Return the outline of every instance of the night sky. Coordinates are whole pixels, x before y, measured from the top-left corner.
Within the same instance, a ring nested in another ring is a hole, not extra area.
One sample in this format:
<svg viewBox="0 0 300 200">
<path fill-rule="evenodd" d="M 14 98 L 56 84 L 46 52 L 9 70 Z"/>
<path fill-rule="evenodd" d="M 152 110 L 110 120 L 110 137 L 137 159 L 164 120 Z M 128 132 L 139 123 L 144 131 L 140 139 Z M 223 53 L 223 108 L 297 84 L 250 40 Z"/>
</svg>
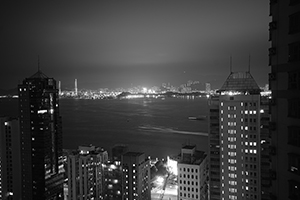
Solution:
<svg viewBox="0 0 300 200">
<path fill-rule="evenodd" d="M 197 0 L 193 1 L 185 0 L 113 1 L 104 0 L 102 1 L 24 1 L 16 3 L 9 1 L 1 2 L 0 45 L 0 88 L 7 89 L 16 87 L 19 82 L 35 73 L 38 67 L 38 56 L 39 54 L 41 71 L 47 75 L 61 81 L 63 88 L 73 88 L 74 78 L 78 78 L 78 89 L 87 88 L 91 89 L 104 88 L 128 87 L 140 85 L 145 87 L 158 86 L 165 82 L 169 82 L 175 86 L 191 80 L 197 80 L 202 83 L 210 82 L 213 88 L 220 87 L 229 74 L 230 56 L 232 56 L 232 71 L 248 71 L 249 53 L 251 57 L 251 73 L 261 87 L 268 82 L 268 74 L 270 70 L 268 63 L 268 53 L 269 43 L 268 39 L 269 7 L 268 1 L 258 0 Z"/>
</svg>

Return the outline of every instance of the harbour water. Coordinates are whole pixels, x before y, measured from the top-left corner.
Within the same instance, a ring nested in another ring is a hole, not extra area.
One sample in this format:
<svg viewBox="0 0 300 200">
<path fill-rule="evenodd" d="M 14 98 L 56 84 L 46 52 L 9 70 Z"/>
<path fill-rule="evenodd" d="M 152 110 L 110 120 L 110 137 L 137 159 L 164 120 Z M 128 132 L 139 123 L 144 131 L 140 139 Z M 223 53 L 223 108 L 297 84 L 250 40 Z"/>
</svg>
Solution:
<svg viewBox="0 0 300 200">
<path fill-rule="evenodd" d="M 152 157 L 157 157 L 161 158 L 170 155 L 175 155 L 180 152 L 181 146 L 185 144 L 195 144 L 199 150 L 207 151 L 208 145 L 207 134 L 208 124 L 207 120 L 188 120 L 189 116 L 200 116 L 208 114 L 207 99 L 198 97 L 196 98 L 187 97 L 181 98 L 173 98 L 160 99 L 150 98 L 114 100 L 94 100 L 72 99 L 60 99 L 60 113 L 62 117 L 63 135 L 63 148 L 70 149 L 75 149 L 80 145 L 87 145 L 92 144 L 97 146 L 101 146 L 110 151 L 111 147 L 117 144 L 123 144 L 128 145 L 130 151 L 140 151 Z M 6 114 L 10 112 L 17 114 L 17 100 L 0 100 L 0 115 Z"/>
</svg>

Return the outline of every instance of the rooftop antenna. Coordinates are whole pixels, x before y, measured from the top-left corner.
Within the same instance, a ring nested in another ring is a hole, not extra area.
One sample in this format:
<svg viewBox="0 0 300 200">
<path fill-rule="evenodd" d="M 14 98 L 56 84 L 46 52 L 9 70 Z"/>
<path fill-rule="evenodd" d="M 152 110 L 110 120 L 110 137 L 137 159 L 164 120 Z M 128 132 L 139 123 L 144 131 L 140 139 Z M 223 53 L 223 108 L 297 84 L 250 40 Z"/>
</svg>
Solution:
<svg viewBox="0 0 300 200">
<path fill-rule="evenodd" d="M 249 58 L 248 69 L 249 74 L 250 72 L 250 65 L 251 55 L 249 53 Z"/>
<path fill-rule="evenodd" d="M 232 56 L 230 54 L 230 73 L 232 73 Z"/>
</svg>

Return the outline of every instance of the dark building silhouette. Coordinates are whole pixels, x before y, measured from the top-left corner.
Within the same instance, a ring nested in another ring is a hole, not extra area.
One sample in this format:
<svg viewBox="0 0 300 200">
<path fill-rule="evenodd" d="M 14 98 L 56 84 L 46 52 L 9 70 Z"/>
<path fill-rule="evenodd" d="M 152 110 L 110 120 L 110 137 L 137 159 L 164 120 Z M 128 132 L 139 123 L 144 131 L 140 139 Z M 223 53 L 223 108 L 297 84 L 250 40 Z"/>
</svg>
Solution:
<svg viewBox="0 0 300 200">
<path fill-rule="evenodd" d="M 0 117 L 0 199 L 5 200 L 19 200 L 21 197 L 21 169 L 19 164 L 20 162 L 20 137 L 19 120 L 15 118 L 5 117 Z"/>
<path fill-rule="evenodd" d="M 62 145 L 62 135 L 61 118 L 59 112 L 58 90 L 56 87 L 56 82 L 53 78 L 49 78 L 40 71 L 38 69 L 38 72 L 23 81 L 23 83 L 18 86 L 19 94 L 19 106 L 21 141 L 21 155 L 22 193 L 22 199 L 38 200 L 47 199 L 63 199 L 63 168 Z"/>
<path fill-rule="evenodd" d="M 300 199 L 300 66 L 300 0 L 270 0 L 270 15 L 273 19 L 269 24 L 269 39 L 271 43 L 269 50 L 269 64 L 271 67 L 271 72 L 269 75 L 269 83 L 272 94 L 271 107 L 270 105 L 271 115 L 270 127 L 272 138 L 272 171 L 270 172 L 272 181 L 272 189 L 270 195 L 262 199 Z"/>
</svg>

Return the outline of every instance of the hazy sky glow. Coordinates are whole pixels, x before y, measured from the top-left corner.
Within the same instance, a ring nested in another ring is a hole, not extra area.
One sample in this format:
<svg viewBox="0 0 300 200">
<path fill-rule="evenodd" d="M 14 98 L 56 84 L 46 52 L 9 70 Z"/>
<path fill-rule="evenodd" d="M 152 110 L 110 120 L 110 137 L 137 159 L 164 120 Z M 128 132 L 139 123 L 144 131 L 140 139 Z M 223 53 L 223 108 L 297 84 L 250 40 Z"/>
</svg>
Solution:
<svg viewBox="0 0 300 200">
<path fill-rule="evenodd" d="M 211 82 L 213 88 L 219 88 L 229 74 L 229 57 L 233 56 L 233 71 L 245 71 L 248 67 L 248 57 L 251 53 L 251 73 L 260 85 L 268 83 L 267 76 L 270 69 L 268 65 L 268 30 L 269 16 L 268 1 L 256 0 L 251 1 L 243 0 L 199 0 L 191 1 L 187 0 L 115 1 L 104 1 L 27 1 L 15 3 L 8 3 L 2 7 L 2 22 L 0 26 L 0 43 L 1 59 L 0 88 L 6 89 L 16 87 L 19 81 L 35 73 L 37 69 L 37 56 L 40 55 L 40 63 L 41 69 L 46 75 L 62 81 L 62 86 L 67 88 L 73 87 L 74 78 L 78 79 L 79 88 L 87 88 L 94 89 L 106 87 L 110 88 L 143 85 L 147 87 L 169 82 L 174 85 L 184 83 L 188 80 L 198 80 L 203 83 Z"/>
</svg>

